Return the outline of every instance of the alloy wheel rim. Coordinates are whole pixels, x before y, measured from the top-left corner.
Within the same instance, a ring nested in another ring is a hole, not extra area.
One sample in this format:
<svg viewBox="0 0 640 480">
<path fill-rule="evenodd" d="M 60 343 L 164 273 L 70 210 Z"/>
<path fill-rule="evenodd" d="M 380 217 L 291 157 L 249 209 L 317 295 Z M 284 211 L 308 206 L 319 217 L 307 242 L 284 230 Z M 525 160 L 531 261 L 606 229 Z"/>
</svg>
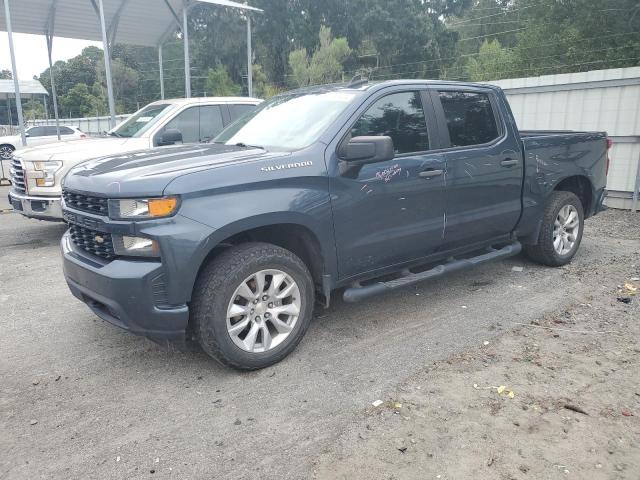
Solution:
<svg viewBox="0 0 640 480">
<path fill-rule="evenodd" d="M 4 146 L 6 147 L 0 147 L 0 156 L 3 160 L 7 160 L 12 158 L 13 154 L 13 150 L 9 147 Z"/>
<path fill-rule="evenodd" d="M 227 331 L 234 344 L 246 352 L 255 353 L 265 352 L 277 347 L 291 334 L 298 320 L 301 308 L 301 299 L 300 290 L 297 284 L 288 273 L 275 269 L 265 269 L 257 272 L 247 277 L 235 290 L 228 305 L 226 319 Z"/>
<path fill-rule="evenodd" d="M 561 255 L 568 255 L 573 249 L 577 241 L 580 228 L 580 221 L 578 211 L 574 206 L 569 204 L 562 207 L 559 212 L 554 223 L 553 238 L 553 245 L 556 252 Z"/>
</svg>

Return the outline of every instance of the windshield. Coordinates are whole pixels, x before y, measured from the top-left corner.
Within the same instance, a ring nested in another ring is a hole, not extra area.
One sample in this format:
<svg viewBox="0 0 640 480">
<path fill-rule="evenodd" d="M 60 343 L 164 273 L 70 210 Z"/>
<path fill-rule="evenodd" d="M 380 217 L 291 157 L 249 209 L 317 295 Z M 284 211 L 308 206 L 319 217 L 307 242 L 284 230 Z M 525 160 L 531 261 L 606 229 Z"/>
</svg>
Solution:
<svg viewBox="0 0 640 480">
<path fill-rule="evenodd" d="M 331 91 L 333 92 L 304 93 L 292 94 L 279 96 L 263 103 L 252 112 L 247 114 L 231 125 L 218 135 L 213 141 L 230 145 L 240 144 L 250 146 L 256 146 L 278 150 L 290 151 L 307 147 L 317 140 L 324 131 L 346 108 L 349 104 L 358 94 L 356 93 Z"/>
<path fill-rule="evenodd" d="M 133 137 L 139 137 L 161 118 L 161 113 L 166 111 L 170 104 L 158 104 L 154 105 L 150 105 L 140 110 L 109 132 L 109 135 L 128 138 Z"/>
</svg>

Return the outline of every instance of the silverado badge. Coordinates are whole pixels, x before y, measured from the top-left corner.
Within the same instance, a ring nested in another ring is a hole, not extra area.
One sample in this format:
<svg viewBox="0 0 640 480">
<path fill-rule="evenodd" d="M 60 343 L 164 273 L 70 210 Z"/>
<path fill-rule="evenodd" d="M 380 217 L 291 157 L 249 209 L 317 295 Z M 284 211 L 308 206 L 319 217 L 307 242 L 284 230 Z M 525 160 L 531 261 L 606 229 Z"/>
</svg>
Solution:
<svg viewBox="0 0 640 480">
<path fill-rule="evenodd" d="M 285 169 L 300 168 L 309 166 L 313 165 L 313 161 L 306 161 L 302 162 L 297 162 L 285 164 L 278 165 L 274 165 L 261 168 L 261 171 L 266 172 L 276 171 Z"/>
</svg>

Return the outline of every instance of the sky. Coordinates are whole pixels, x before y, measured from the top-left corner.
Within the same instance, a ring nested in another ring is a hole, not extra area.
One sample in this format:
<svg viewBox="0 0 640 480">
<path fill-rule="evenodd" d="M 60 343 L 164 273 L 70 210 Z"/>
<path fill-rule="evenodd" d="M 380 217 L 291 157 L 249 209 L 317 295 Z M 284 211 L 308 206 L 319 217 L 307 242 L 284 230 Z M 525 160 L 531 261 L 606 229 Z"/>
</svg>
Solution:
<svg viewBox="0 0 640 480">
<path fill-rule="evenodd" d="M 18 74 L 19 78 L 25 80 L 31 79 L 35 75 L 40 75 L 48 66 L 47 49 L 45 37 L 37 35 L 14 33 L 13 37 Z M 83 48 L 92 45 L 102 48 L 102 43 L 82 40 L 77 40 L 58 37 L 53 38 L 53 62 L 60 60 L 67 60 L 81 53 Z M 0 70 L 11 70 L 8 36 L 6 32 L 0 32 Z"/>
</svg>

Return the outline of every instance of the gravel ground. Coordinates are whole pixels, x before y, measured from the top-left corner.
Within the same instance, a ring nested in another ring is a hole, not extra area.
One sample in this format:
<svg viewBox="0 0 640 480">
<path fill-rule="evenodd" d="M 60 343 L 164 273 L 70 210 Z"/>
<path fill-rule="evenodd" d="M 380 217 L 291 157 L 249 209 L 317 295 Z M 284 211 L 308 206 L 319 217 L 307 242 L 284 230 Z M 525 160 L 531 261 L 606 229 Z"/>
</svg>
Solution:
<svg viewBox="0 0 640 480">
<path fill-rule="evenodd" d="M 133 478 L 308 478 L 312 477 L 383 478 L 419 478 L 461 478 L 471 471 L 478 478 L 599 478 L 638 478 L 637 417 L 620 417 L 623 408 L 640 416 L 634 395 L 638 388 L 637 352 L 631 349 L 638 333 L 630 319 L 637 316 L 637 298 L 629 305 L 617 303 L 615 287 L 633 274 L 640 245 L 639 215 L 609 211 L 589 221 L 581 250 L 571 266 L 561 269 L 542 268 L 519 256 L 354 305 L 336 301 L 329 310 L 319 310 L 306 337 L 294 353 L 278 365 L 258 372 L 240 373 L 223 368 L 201 353 L 171 353 L 144 339 L 127 334 L 98 319 L 69 293 L 62 276 L 58 246 L 63 225 L 28 220 L 15 213 L 0 213 L 0 379 L 0 479 Z M 563 332 L 556 338 L 544 329 L 519 325 L 538 321 L 540 326 L 553 326 L 559 312 L 570 312 L 563 329 L 616 331 L 612 336 Z M 557 367 L 555 379 L 521 352 L 534 343 L 542 347 L 531 354 L 544 365 Z M 474 382 L 480 387 L 504 385 L 515 391 L 514 399 L 500 397 L 495 390 L 473 389 Z M 589 416 L 559 409 L 564 397 L 585 409 Z M 586 465 L 578 454 L 580 440 L 595 450 Z M 535 420 L 540 420 L 539 434 L 518 437 Z M 615 454 L 601 452 L 602 435 L 613 442 Z M 567 434 L 558 422 L 562 416 L 581 420 L 567 422 Z M 391 403 L 390 408 L 370 406 L 377 398 Z M 410 432 L 392 423 L 399 419 L 413 426 Z M 6 189 L 0 187 L 0 210 L 5 207 Z M 403 404 L 398 415 L 393 412 L 396 401 Z M 434 401 L 444 409 L 437 414 Z M 518 458 L 520 448 L 528 458 Z M 611 416 L 600 413 L 610 407 Z"/>
</svg>

